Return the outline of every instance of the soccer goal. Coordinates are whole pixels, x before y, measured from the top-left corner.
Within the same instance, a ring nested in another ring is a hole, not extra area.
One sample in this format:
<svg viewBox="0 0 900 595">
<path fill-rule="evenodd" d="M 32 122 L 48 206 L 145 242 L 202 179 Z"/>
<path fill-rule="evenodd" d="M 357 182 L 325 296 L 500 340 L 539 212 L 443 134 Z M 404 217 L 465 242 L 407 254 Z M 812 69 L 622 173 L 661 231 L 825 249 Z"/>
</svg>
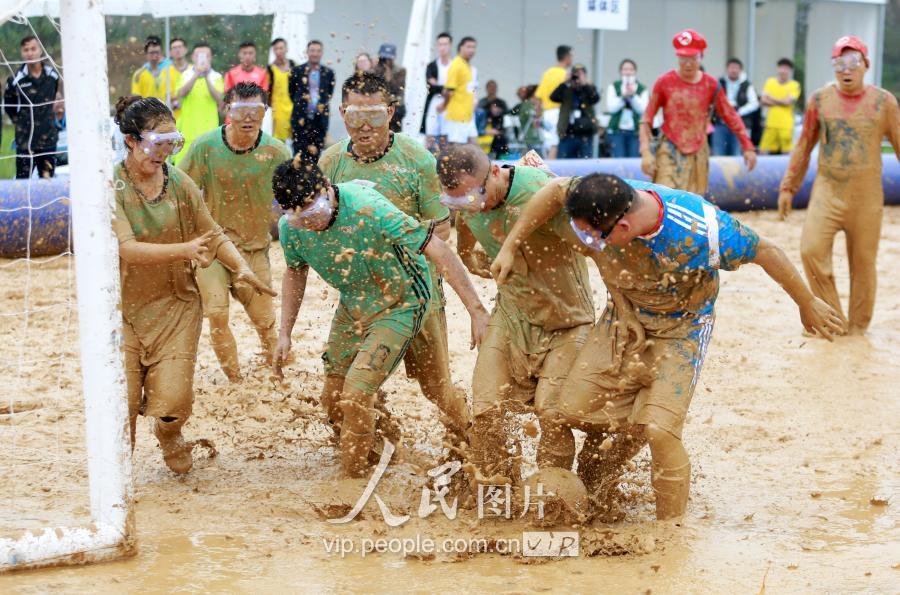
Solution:
<svg viewBox="0 0 900 595">
<path fill-rule="evenodd" d="M 38 27 L 20 12 L 28 1 L 0 0 L 0 23 L 4 32 L 0 69 L 0 82 L 15 76 L 30 62 L 20 57 L 20 39 L 35 35 L 42 50 L 41 62 L 58 72 L 64 94 L 69 174 L 59 173 L 55 179 L 0 180 L 0 246 L 6 251 L 0 263 L 0 451 L 0 571 L 109 560 L 135 552 L 128 415 L 122 350 L 118 250 L 111 224 L 114 203 L 105 28 L 101 2 L 94 0 L 60 0 L 58 21 L 51 17 L 52 31 Z M 50 231 L 68 227 L 72 228 L 59 254 L 46 255 Z M 0 162 L 17 158 L 8 152 L 13 135 L 8 125 L 3 134 Z M 23 110 L 40 108 L 23 93 L 11 108 Z M 21 156 L 29 148 L 17 145 L 15 153 Z"/>
</svg>

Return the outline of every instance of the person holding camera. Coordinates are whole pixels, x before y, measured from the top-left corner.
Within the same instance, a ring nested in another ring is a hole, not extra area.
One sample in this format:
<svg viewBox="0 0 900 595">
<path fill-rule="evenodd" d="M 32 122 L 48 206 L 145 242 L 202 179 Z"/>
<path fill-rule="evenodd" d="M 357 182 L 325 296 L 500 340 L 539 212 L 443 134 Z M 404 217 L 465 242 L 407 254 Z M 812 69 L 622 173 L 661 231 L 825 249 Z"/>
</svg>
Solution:
<svg viewBox="0 0 900 595">
<path fill-rule="evenodd" d="M 595 86 L 587 81 L 587 68 L 581 64 L 576 64 L 565 81 L 551 93 L 550 100 L 560 103 L 560 111 L 557 129 L 560 139 L 558 157 L 562 159 L 593 157 L 593 138 L 597 131 L 597 123 L 593 107 L 600 101 L 600 95 Z"/>
</svg>

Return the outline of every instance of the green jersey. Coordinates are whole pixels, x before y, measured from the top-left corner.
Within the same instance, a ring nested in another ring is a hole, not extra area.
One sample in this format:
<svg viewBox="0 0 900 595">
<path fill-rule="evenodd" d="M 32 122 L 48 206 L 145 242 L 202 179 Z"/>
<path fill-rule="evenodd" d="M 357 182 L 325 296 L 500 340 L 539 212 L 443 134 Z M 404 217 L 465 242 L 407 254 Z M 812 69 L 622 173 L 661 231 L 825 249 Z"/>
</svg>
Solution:
<svg viewBox="0 0 900 595">
<path fill-rule="evenodd" d="M 292 156 L 284 144 L 264 132 L 260 132 L 256 145 L 247 150 L 237 150 L 228 145 L 224 125 L 202 135 L 196 139 L 179 165 L 196 183 L 203 191 L 205 203 L 215 221 L 219 223 L 238 248 L 245 251 L 254 251 L 266 248 L 271 240 L 269 232 L 273 197 L 272 176 L 277 166 Z"/>
<path fill-rule="evenodd" d="M 532 324 L 551 331 L 593 322 L 594 310 L 585 258 L 565 240 L 573 235 L 567 213 L 563 211 L 537 229 L 517 250 L 512 273 L 505 284 L 499 286 L 499 298 L 502 305 L 515 307 Z M 539 169 L 525 166 L 504 166 L 509 169 L 510 185 L 506 197 L 494 208 L 485 212 L 461 212 L 462 219 L 490 257 L 495 258 L 526 204 L 551 179 L 548 174 Z"/>
<path fill-rule="evenodd" d="M 329 226 L 321 232 L 292 227 L 285 216 L 279 221 L 279 235 L 287 266 L 294 268 L 311 267 L 330 285 L 340 291 L 340 303 L 353 319 L 366 327 L 378 318 L 389 317 L 410 337 L 415 333 L 414 325 L 428 306 L 432 289 L 426 260 L 422 252 L 433 234 L 434 224 L 424 225 L 399 210 L 374 189 L 352 183 L 334 185 L 337 202 L 336 212 Z"/>
<path fill-rule="evenodd" d="M 450 212 L 439 200 L 441 190 L 436 171 L 436 161 L 433 155 L 412 137 L 399 133 L 393 133 L 390 144 L 384 155 L 375 160 L 360 160 L 352 153 L 352 141 L 348 138 L 330 147 L 320 156 L 319 167 L 333 184 L 359 180 L 375 183 L 374 188 L 404 213 L 421 222 L 432 220 L 439 224 L 450 219 Z M 439 277 L 434 266 L 429 262 L 432 284 L 442 306 L 444 300 Z"/>
</svg>

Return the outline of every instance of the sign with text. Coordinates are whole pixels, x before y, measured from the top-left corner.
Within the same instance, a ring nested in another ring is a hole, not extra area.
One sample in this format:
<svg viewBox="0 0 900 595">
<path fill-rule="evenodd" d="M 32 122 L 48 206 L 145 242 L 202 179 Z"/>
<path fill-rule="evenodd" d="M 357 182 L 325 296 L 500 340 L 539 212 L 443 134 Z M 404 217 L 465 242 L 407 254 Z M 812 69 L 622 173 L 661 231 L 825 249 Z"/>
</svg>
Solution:
<svg viewBox="0 0 900 595">
<path fill-rule="evenodd" d="M 628 30 L 628 0 L 578 0 L 578 10 L 577 27 L 587 29 Z"/>
</svg>

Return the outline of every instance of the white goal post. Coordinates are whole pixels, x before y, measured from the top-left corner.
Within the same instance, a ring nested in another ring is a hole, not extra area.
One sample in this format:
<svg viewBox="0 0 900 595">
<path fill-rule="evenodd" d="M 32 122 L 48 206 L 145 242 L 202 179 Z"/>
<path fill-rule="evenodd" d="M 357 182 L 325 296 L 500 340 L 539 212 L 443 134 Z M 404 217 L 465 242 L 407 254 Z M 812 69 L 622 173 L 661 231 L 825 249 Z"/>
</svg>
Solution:
<svg viewBox="0 0 900 595">
<path fill-rule="evenodd" d="M 38 533 L 28 532 L 16 539 L 0 539 L 0 571 L 110 560 L 135 553 L 131 455 L 128 428 L 128 412 L 122 346 L 118 244 L 112 230 L 114 191 L 112 183 L 113 158 L 110 129 L 106 40 L 103 3 L 96 0 L 60 0 L 61 35 L 71 173 L 70 188 L 73 241 L 78 250 L 75 258 L 81 368 L 83 387 L 87 465 L 89 480 L 91 524 L 83 526 L 49 527 Z"/>
</svg>

